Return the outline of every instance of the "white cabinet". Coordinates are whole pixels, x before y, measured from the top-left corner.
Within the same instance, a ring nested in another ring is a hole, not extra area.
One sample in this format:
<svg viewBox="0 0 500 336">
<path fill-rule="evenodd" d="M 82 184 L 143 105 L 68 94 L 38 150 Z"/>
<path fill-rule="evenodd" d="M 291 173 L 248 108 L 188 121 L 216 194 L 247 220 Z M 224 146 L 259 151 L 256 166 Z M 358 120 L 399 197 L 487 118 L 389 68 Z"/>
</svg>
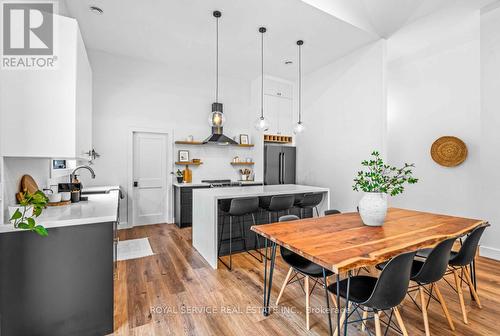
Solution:
<svg viewBox="0 0 500 336">
<path fill-rule="evenodd" d="M 290 98 L 285 98 L 264 94 L 264 107 L 265 117 L 269 120 L 270 128 L 265 133 L 267 134 L 292 135 L 293 127 L 293 102 Z"/>
<path fill-rule="evenodd" d="M 267 134 L 286 135 L 292 135 L 293 131 L 294 119 L 293 83 L 279 78 L 268 76 L 264 76 L 264 110 L 265 118 L 269 121 L 270 127 L 265 133 Z M 261 76 L 259 77 L 252 82 L 252 100 L 255 108 L 253 109 L 260 111 Z"/>
<path fill-rule="evenodd" d="M 70 18 L 54 15 L 55 34 L 54 53 L 57 57 L 56 67 L 51 69 L 17 70 L 1 70 L 1 83 L 2 89 L 0 99 L 1 118 L 0 125 L 0 156 L 64 158 L 83 158 L 87 156 L 83 153 L 92 149 L 92 73 L 83 41 L 76 20 Z"/>
</svg>

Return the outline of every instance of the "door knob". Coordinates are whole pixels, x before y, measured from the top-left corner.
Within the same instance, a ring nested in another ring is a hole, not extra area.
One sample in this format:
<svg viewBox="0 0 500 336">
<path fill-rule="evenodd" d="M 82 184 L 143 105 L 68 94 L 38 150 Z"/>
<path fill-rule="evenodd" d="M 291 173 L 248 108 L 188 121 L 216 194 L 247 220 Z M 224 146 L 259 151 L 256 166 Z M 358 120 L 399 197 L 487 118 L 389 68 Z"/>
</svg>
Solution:
<svg viewBox="0 0 500 336">
<path fill-rule="evenodd" d="M 134 187 L 138 187 L 138 181 L 134 181 L 133 184 Z"/>
</svg>

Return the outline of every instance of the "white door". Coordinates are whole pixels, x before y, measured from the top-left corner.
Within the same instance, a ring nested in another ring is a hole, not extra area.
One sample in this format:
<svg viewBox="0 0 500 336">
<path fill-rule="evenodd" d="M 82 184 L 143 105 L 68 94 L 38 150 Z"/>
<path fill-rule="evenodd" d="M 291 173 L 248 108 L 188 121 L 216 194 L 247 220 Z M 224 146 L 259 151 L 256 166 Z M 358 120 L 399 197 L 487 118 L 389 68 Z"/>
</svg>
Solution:
<svg viewBox="0 0 500 336">
<path fill-rule="evenodd" d="M 167 222 L 167 206 L 168 202 L 167 183 L 167 134 L 153 133 L 134 132 L 133 137 L 133 193 L 132 197 L 133 225 L 139 225 L 163 223 Z"/>
</svg>

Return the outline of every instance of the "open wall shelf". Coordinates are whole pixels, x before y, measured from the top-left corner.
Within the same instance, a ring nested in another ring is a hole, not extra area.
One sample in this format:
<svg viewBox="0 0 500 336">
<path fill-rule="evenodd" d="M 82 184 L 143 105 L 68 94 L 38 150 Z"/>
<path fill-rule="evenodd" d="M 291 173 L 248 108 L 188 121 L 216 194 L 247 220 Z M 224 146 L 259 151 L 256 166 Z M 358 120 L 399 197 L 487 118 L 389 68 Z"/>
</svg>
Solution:
<svg viewBox="0 0 500 336">
<path fill-rule="evenodd" d="M 256 163 L 252 162 L 231 162 L 231 165 L 253 165 Z"/>
<path fill-rule="evenodd" d="M 203 164 L 203 162 L 195 162 L 191 161 L 185 162 L 178 162 L 180 161 L 174 163 L 177 165 L 183 165 L 187 166 L 192 165 L 197 166 Z"/>
<path fill-rule="evenodd" d="M 204 144 L 203 142 L 195 141 L 175 141 L 175 144 L 180 145 L 192 145 L 205 146 L 209 144 Z M 227 146 L 245 147 L 254 147 L 254 144 L 238 144 L 234 145 L 229 145 Z M 219 147 L 223 147 L 225 146 L 221 146 Z"/>
</svg>

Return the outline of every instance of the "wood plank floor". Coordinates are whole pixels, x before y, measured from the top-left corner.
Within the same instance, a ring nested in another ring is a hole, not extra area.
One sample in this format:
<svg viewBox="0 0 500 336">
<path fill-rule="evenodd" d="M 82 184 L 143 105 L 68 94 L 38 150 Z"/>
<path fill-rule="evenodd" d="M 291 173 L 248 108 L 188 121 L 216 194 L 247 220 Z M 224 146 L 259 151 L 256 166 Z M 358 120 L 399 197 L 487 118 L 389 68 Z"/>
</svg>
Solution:
<svg viewBox="0 0 500 336">
<path fill-rule="evenodd" d="M 300 283 L 289 284 L 279 305 L 269 317 L 264 317 L 260 312 L 262 301 L 263 265 L 246 253 L 241 253 L 233 256 L 233 272 L 222 267 L 214 271 L 191 245 L 191 229 L 178 229 L 173 223 L 132 228 L 120 231 L 120 240 L 148 237 L 155 255 L 143 258 L 119 262 L 115 282 L 115 335 L 328 335 L 327 315 L 321 312 L 321 308 L 325 308 L 324 290 L 319 286 L 315 288 L 311 298 L 311 330 L 305 330 L 305 300 Z M 438 302 L 431 302 L 429 309 L 429 319 L 432 335 L 500 335 L 500 262 L 480 257 L 477 264 L 478 290 L 483 308 L 479 309 L 470 299 L 468 292 L 464 290 L 470 323 L 466 326 L 462 321 L 458 296 L 443 282 L 439 283 L 456 327 L 455 333 L 450 330 Z M 400 309 L 410 335 L 424 335 L 424 329 L 420 311 L 407 298 Z M 271 301 L 274 304 L 288 269 L 278 255 Z M 358 325 L 352 324 L 349 328 L 349 335 L 365 335 Z M 369 322 L 368 327 L 374 333 L 373 325 Z M 395 334 L 389 330 L 389 335 Z"/>
</svg>

